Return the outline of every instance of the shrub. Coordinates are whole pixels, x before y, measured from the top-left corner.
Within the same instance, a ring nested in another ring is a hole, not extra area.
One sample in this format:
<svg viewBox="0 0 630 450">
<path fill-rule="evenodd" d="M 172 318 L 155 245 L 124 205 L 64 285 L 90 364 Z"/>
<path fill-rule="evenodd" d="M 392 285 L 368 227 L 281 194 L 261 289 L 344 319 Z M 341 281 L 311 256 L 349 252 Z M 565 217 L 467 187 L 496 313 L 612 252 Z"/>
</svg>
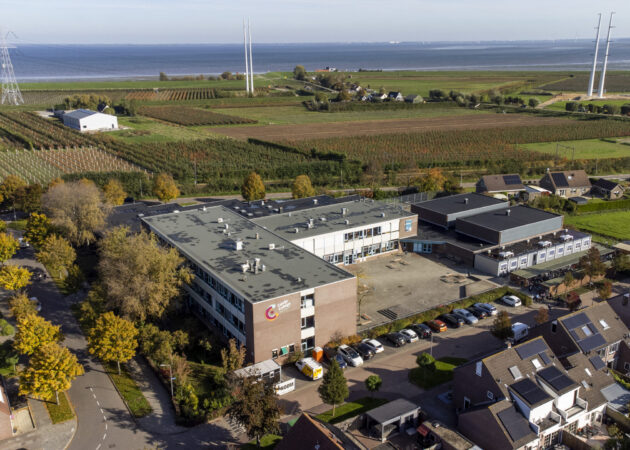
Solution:
<svg viewBox="0 0 630 450">
<path fill-rule="evenodd" d="M 4 319 L 0 319 L 0 335 L 5 336 L 9 336 L 14 334 L 14 327 L 10 324 Z"/>
<path fill-rule="evenodd" d="M 565 110 L 570 112 L 574 112 L 578 110 L 578 103 L 576 102 L 567 102 L 565 106 Z"/>
</svg>

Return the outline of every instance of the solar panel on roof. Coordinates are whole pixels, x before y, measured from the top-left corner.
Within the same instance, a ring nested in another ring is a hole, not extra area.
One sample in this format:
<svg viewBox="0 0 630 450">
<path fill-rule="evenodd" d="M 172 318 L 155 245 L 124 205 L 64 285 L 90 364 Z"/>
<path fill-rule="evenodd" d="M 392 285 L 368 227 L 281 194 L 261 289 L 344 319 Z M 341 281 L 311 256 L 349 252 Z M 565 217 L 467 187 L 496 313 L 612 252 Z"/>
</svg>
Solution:
<svg viewBox="0 0 630 450">
<path fill-rule="evenodd" d="M 550 366 L 538 372 L 538 376 L 539 376 L 556 391 L 559 392 L 575 384 L 573 380 L 554 366 Z"/>
<path fill-rule="evenodd" d="M 588 352 L 604 345 L 606 342 L 601 334 L 595 334 L 579 341 L 578 340 L 578 344 L 583 352 Z"/>
<path fill-rule="evenodd" d="M 552 173 L 551 175 L 556 186 L 557 187 L 568 187 L 568 182 L 564 173 Z"/>
<path fill-rule="evenodd" d="M 521 345 L 516 347 L 516 351 L 521 359 L 525 359 L 530 357 L 536 354 L 544 351 L 548 349 L 545 343 L 542 339 L 537 339 L 530 342 Z"/>
<path fill-rule="evenodd" d="M 497 415 L 510 436 L 513 442 L 515 442 L 523 438 L 532 432 L 527 421 L 513 406 L 507 409 L 498 413 Z"/>
<path fill-rule="evenodd" d="M 511 185 L 522 184 L 521 179 L 519 175 L 504 175 L 503 178 L 505 184 L 507 185 Z"/>
<path fill-rule="evenodd" d="M 587 316 L 583 312 L 576 315 L 563 320 L 562 321 L 566 328 L 570 330 L 586 324 L 590 322 Z"/>
<path fill-rule="evenodd" d="M 509 386 L 521 397 L 531 405 L 535 405 L 542 401 L 552 398 L 538 386 L 538 385 L 528 378 L 526 378 Z"/>
<path fill-rule="evenodd" d="M 594 357 L 589 358 L 589 360 L 597 371 L 605 367 L 605 363 L 602 360 L 598 355 L 592 356 Z"/>
<path fill-rule="evenodd" d="M 551 362 L 550 360 L 546 353 L 547 352 L 540 352 L 539 355 L 540 357 L 543 361 L 545 365 L 551 364 L 549 363 Z"/>
</svg>

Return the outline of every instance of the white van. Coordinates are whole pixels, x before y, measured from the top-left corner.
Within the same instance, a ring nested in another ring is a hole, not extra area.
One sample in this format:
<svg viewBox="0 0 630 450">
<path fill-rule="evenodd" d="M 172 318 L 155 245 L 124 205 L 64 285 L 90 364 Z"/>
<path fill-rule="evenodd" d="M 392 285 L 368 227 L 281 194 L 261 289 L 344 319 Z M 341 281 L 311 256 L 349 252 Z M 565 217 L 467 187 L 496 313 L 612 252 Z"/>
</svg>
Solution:
<svg viewBox="0 0 630 450">
<path fill-rule="evenodd" d="M 525 324 L 519 322 L 515 322 L 512 326 L 513 337 L 512 339 L 514 343 L 517 343 L 525 339 L 528 335 L 529 328 L 530 327 Z"/>
</svg>

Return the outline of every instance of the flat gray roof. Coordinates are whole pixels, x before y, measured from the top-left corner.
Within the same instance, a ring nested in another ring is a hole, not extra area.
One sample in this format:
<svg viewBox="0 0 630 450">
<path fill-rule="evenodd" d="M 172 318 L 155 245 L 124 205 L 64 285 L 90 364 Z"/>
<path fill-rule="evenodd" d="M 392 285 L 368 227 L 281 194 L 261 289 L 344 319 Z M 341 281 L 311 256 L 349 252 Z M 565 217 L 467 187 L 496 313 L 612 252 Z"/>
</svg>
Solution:
<svg viewBox="0 0 630 450">
<path fill-rule="evenodd" d="M 366 199 L 310 208 L 305 210 L 295 211 L 254 219 L 256 223 L 290 240 L 313 236 L 370 225 L 392 219 L 413 218 L 415 214 L 391 205 Z M 312 218 L 314 223 L 311 229 L 307 225 Z M 346 208 L 346 214 L 342 215 L 342 208 Z M 296 228 L 300 231 L 295 233 Z"/>
<path fill-rule="evenodd" d="M 502 231 L 518 227 L 535 223 L 549 219 L 560 217 L 560 215 L 548 212 L 538 209 L 525 206 L 513 206 L 515 207 L 506 208 L 457 219 L 457 222 L 465 222 L 481 226 L 488 229 L 496 231 Z"/>
<path fill-rule="evenodd" d="M 216 206 L 142 218 L 143 222 L 153 231 L 179 250 L 190 259 L 217 276 L 248 301 L 256 302 L 352 278 L 353 275 L 333 265 L 287 241 L 253 222 L 222 206 Z M 260 266 L 265 266 L 265 271 L 251 272 L 242 273 L 242 265 L 255 260 L 260 258 Z M 242 240 L 242 250 L 236 250 L 235 240 Z M 275 249 L 269 250 L 269 244 L 275 244 Z"/>
<path fill-rule="evenodd" d="M 404 415 L 421 408 L 420 406 L 404 398 L 400 398 L 387 403 L 381 406 L 371 410 L 365 413 L 375 421 L 381 424 L 383 424 L 393 419 L 397 419 L 402 415 Z"/>
<path fill-rule="evenodd" d="M 501 204 L 510 205 L 504 200 L 497 199 L 493 197 L 476 193 L 464 193 L 450 196 L 436 198 L 431 200 L 414 204 L 414 206 L 437 212 L 446 215 L 475 209 L 493 205 Z"/>
</svg>

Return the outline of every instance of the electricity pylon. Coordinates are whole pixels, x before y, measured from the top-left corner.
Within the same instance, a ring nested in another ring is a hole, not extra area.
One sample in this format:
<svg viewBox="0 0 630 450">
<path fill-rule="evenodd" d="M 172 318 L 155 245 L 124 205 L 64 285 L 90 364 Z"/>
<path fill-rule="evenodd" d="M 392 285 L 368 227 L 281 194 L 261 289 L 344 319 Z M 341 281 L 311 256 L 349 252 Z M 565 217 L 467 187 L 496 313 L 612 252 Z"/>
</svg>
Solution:
<svg viewBox="0 0 630 450">
<path fill-rule="evenodd" d="M 0 56 L 2 68 L 1 79 L 2 77 L 2 94 L 0 103 L 5 104 L 18 105 L 24 103 L 22 95 L 17 82 L 15 76 L 6 41 L 6 38 L 4 34 L 0 33 Z"/>
</svg>

